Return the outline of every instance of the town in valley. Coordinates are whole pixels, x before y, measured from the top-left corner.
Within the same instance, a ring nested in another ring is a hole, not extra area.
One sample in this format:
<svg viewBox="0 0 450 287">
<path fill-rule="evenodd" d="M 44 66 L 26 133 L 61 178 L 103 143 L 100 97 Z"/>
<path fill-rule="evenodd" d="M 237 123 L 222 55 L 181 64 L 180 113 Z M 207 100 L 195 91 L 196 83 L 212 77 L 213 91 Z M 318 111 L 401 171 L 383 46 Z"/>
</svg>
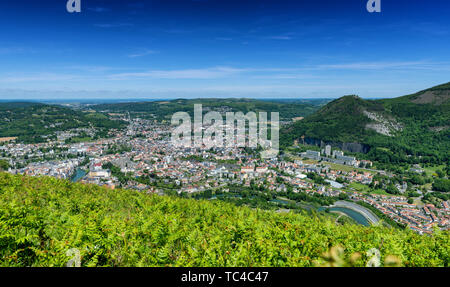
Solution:
<svg viewBox="0 0 450 287">
<path fill-rule="evenodd" d="M 435 229 L 450 230 L 450 201 L 442 201 L 434 203 L 420 201 L 431 189 L 405 181 L 393 183 L 394 173 L 375 169 L 371 161 L 357 158 L 329 145 L 318 148 L 304 145 L 298 142 L 290 149 L 272 158 L 262 159 L 257 149 L 231 147 L 209 148 L 182 148 L 174 146 L 170 139 L 173 127 L 167 123 L 117 113 L 110 116 L 127 123 L 125 129 L 111 129 L 107 137 L 95 140 L 76 142 L 67 140 L 82 135 L 95 135 L 95 128 L 82 128 L 56 132 L 56 138 L 43 143 L 27 144 L 19 142 L 13 137 L 3 138 L 0 147 L 0 159 L 8 163 L 8 172 L 33 176 L 49 176 L 89 184 L 95 184 L 111 189 L 121 188 L 137 190 L 144 193 L 155 193 L 211 200 L 224 200 L 287 212 L 291 210 L 315 210 L 329 212 L 336 207 L 346 208 L 360 213 L 366 221 L 375 224 L 381 219 L 413 230 L 421 234 L 432 233 Z M 411 169 L 411 173 L 424 174 L 424 170 L 418 165 Z M 395 189 L 394 193 L 385 192 L 388 186 Z M 407 194 L 415 194 L 413 198 Z"/>
</svg>

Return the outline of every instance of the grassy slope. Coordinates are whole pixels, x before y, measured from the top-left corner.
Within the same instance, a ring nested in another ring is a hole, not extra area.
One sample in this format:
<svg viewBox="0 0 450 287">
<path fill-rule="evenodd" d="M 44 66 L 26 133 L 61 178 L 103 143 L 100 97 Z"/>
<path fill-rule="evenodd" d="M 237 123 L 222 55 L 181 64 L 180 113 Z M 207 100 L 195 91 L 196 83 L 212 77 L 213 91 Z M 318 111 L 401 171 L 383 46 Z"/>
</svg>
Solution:
<svg viewBox="0 0 450 287">
<path fill-rule="evenodd" d="M 449 251 L 450 239 L 448 232 L 438 232 L 432 236 L 421 236 L 412 232 L 376 227 L 367 228 L 355 225 L 340 226 L 327 219 L 298 214 L 281 214 L 235 206 L 221 202 L 199 201 L 143 194 L 132 191 L 117 190 L 113 191 L 94 186 L 76 184 L 51 178 L 34 178 L 0 173 L 0 266 L 63 266 L 70 258 L 65 255 L 68 249 L 78 248 L 82 254 L 82 266 L 312 266 L 316 260 L 323 264 L 322 254 L 334 246 L 344 246 L 346 261 L 356 251 L 363 256 L 353 264 L 361 267 L 367 262 L 366 251 L 372 248 L 379 248 L 384 259 L 387 255 L 395 255 L 407 266 L 448 266 L 450 257 Z"/>
</svg>

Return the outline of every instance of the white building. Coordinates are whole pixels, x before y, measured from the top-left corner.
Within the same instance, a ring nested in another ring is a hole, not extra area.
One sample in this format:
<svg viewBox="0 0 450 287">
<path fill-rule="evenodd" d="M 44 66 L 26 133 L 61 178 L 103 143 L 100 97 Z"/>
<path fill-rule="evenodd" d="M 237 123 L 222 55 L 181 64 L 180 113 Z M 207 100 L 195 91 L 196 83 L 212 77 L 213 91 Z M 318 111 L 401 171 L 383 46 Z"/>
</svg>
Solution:
<svg viewBox="0 0 450 287">
<path fill-rule="evenodd" d="M 330 145 L 326 145 L 325 150 L 325 154 L 328 158 L 331 154 L 331 146 Z"/>
</svg>

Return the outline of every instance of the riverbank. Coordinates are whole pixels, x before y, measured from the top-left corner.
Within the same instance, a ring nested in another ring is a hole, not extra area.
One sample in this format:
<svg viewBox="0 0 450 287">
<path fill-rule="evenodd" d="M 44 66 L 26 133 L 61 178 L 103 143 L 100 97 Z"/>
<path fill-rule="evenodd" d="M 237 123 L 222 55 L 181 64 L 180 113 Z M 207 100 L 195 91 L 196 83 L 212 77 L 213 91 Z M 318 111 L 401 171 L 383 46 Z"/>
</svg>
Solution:
<svg viewBox="0 0 450 287">
<path fill-rule="evenodd" d="M 369 210 L 361 206 L 351 202 L 345 201 L 338 201 L 330 208 L 335 207 L 346 208 L 354 211 L 360 214 L 366 218 L 371 224 L 375 224 L 379 222 L 380 220 L 378 217 Z"/>
</svg>

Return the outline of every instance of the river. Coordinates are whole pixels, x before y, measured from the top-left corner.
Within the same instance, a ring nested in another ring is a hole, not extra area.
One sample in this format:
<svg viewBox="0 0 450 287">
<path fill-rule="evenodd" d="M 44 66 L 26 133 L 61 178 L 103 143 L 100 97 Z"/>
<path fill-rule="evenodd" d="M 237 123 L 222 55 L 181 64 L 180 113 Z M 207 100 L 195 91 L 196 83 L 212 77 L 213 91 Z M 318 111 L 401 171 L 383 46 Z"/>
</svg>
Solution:
<svg viewBox="0 0 450 287">
<path fill-rule="evenodd" d="M 343 213 L 354 220 L 359 224 L 366 226 L 370 226 L 370 224 L 369 222 L 363 215 L 356 211 L 343 207 L 332 207 L 328 209 L 331 211 L 333 211 Z"/>
<path fill-rule="evenodd" d="M 72 182 L 76 182 L 78 181 L 86 175 L 86 172 L 83 170 L 79 168 L 78 167 L 73 177 L 72 178 Z"/>
<path fill-rule="evenodd" d="M 339 212 L 343 213 L 348 216 L 354 220 L 358 223 L 365 226 L 369 226 L 378 222 L 379 221 L 378 217 L 369 210 L 357 204 L 352 202 L 342 201 L 338 201 L 331 207 L 323 207 L 319 208 L 319 211 L 324 210 L 327 208 L 331 211 Z"/>
</svg>

